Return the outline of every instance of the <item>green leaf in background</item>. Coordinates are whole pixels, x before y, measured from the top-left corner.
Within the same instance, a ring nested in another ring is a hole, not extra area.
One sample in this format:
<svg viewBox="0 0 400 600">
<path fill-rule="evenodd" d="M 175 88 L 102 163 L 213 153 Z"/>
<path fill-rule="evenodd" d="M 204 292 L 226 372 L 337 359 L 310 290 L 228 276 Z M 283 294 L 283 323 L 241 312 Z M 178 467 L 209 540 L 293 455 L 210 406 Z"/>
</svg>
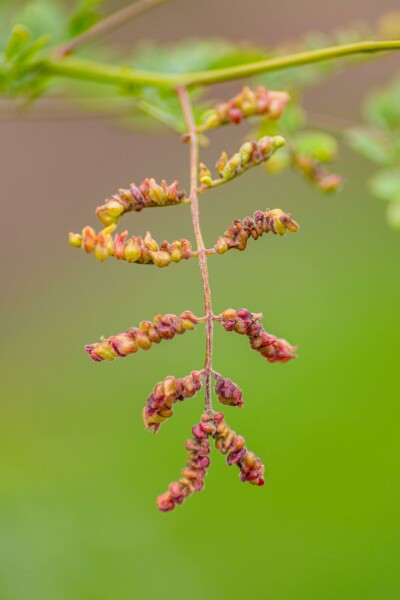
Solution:
<svg viewBox="0 0 400 600">
<path fill-rule="evenodd" d="M 172 73 L 180 73 L 213 69 L 260 60 L 266 57 L 266 53 L 262 50 L 248 45 L 236 44 L 220 39 L 212 39 L 206 40 L 190 38 L 173 45 L 156 45 L 148 42 L 140 46 L 134 54 L 131 60 L 132 66 L 145 70 Z"/>
<path fill-rule="evenodd" d="M 400 201 L 400 169 L 396 170 L 385 170 L 379 172 L 370 179 L 370 189 L 373 195 L 380 199 L 387 201 Z"/>
<path fill-rule="evenodd" d="M 368 96 L 365 105 L 364 112 L 366 120 L 372 124 L 386 130 L 391 131 L 400 129 L 400 77 L 398 77 L 388 86 L 384 89 L 373 93 Z"/>
<path fill-rule="evenodd" d="M 5 2 L 0 8 L 0 46 L 5 46 L 11 27 L 18 23 L 19 29 L 14 31 L 14 37 L 23 36 L 22 29 L 31 31 L 31 38 L 35 40 L 45 36 L 50 39 L 52 44 L 56 45 L 78 35 L 97 22 L 102 17 L 100 9 L 103 0 L 80 0 L 75 7 L 71 6 L 76 3 L 64 3 L 59 0 L 35 0 L 30 2 L 24 2 L 20 5 L 12 2 Z M 70 17 L 67 11 L 73 9 Z M 12 45 L 17 43 L 17 38 Z M 10 52 L 16 53 L 11 48 Z"/>
<path fill-rule="evenodd" d="M 307 65 L 299 67 L 288 68 L 284 70 L 273 72 L 257 77 L 257 82 L 265 86 L 270 89 L 274 89 L 287 90 L 291 92 L 294 90 L 299 91 L 317 85 L 330 75 L 335 68 L 332 61 L 320 62 L 316 65 Z M 293 51 L 297 51 L 297 49 L 286 49 L 271 56 L 271 58 L 286 55 Z"/>
<path fill-rule="evenodd" d="M 399 230 L 400 194 L 400 171 L 399 167 L 400 155 L 400 77 L 396 77 L 387 87 L 369 94 L 364 103 L 364 116 L 369 126 L 353 128 L 346 131 L 345 138 L 351 148 L 372 162 L 386 169 L 377 172 L 369 181 L 369 189 L 374 196 L 390 203 L 387 209 L 387 221 L 395 229 Z"/>
<path fill-rule="evenodd" d="M 268 118 L 257 119 L 259 122 L 258 126 L 253 133 L 253 137 L 258 138 L 268 135 L 272 136 L 281 134 L 285 137 L 301 129 L 305 126 L 307 117 L 305 111 L 296 99 L 293 97 L 286 107 L 281 117 L 277 120 L 272 120 Z"/>
<path fill-rule="evenodd" d="M 268 173 L 273 174 L 277 174 L 284 170 L 290 166 L 292 162 L 290 151 L 287 147 L 282 147 L 277 150 L 265 164 L 265 169 Z"/>
<path fill-rule="evenodd" d="M 212 69 L 226 67 L 232 65 L 255 61 L 265 57 L 265 52 L 251 46 L 231 43 L 221 39 L 202 40 L 198 39 L 187 39 L 172 45 L 166 45 L 162 46 L 147 42 L 141 45 L 134 54 L 130 62 L 134 67 L 146 70 L 171 73 L 179 73 Z M 185 129 L 180 106 L 175 93 L 169 91 L 152 88 L 142 88 L 135 91 L 137 108 L 151 118 L 165 125 L 176 132 L 183 133 Z M 209 104 L 197 102 L 194 107 L 195 120 L 208 108 Z M 202 90 L 191 91 L 192 100 L 198 100 L 202 94 Z"/>
<path fill-rule="evenodd" d="M 66 23 L 68 22 L 67 13 L 63 4 L 57 0 L 37 0 L 23 4 L 21 9 L 15 10 L 10 14 L 9 19 L 10 25 L 17 23 L 21 24 L 31 31 L 33 40 L 45 36 L 51 36 L 51 40 L 54 44 L 64 41 L 67 37 Z"/>
<path fill-rule="evenodd" d="M 15 25 L 12 30 L 10 38 L 5 51 L 5 56 L 8 61 L 14 60 L 14 57 L 18 55 L 22 49 L 26 47 L 29 42 L 31 38 L 31 32 L 25 26 L 21 25 Z"/>
<path fill-rule="evenodd" d="M 386 217 L 388 222 L 391 227 L 397 231 L 400 231 L 400 200 L 389 204 L 387 208 Z"/>
<path fill-rule="evenodd" d="M 268 73 L 257 77 L 257 81 L 268 88 L 283 89 L 293 92 L 317 85 L 350 63 L 364 61 L 365 57 L 355 55 L 335 61 L 323 61 L 313 64 L 290 68 L 280 71 Z M 300 52 L 310 50 L 315 50 L 335 45 L 360 41 L 364 39 L 374 39 L 378 37 L 364 24 L 358 24 L 348 29 L 334 31 L 329 35 L 318 32 L 311 32 L 296 44 L 274 48 L 270 53 L 270 57 L 276 57 L 285 55 L 295 52 Z"/>
<path fill-rule="evenodd" d="M 0 5 L 0 47 L 5 49 L 4 54 L 0 54 L 0 93 L 12 97 L 22 96 L 30 101 L 50 89 L 62 94 L 67 88 L 66 83 L 55 79 L 51 81 L 41 76 L 38 70 L 27 69 L 32 61 L 37 59 L 43 49 L 63 43 L 82 32 L 96 22 L 100 16 L 99 8 L 102 0 L 80 0 L 70 18 L 67 11 L 68 5 L 58 0 L 37 0 L 29 2 L 16 3 L 5 0 Z M 112 62 L 115 57 L 106 46 L 100 45 L 95 50 L 97 58 Z M 91 48 L 82 50 L 84 55 L 90 55 Z"/>
<path fill-rule="evenodd" d="M 48 80 L 41 76 L 39 71 L 29 68 L 30 64 L 51 41 L 63 40 L 65 36 L 66 13 L 63 5 L 59 2 L 51 0 L 36 0 L 38 1 L 25 3 L 21 6 L 6 2 L 0 12 L 1 21 L 0 34 L 0 47 L 4 49 L 4 53 L 0 55 L 0 93 L 9 96 L 23 96 L 30 99 L 38 97 L 47 87 Z"/>
<path fill-rule="evenodd" d="M 181 133 L 185 132 L 185 127 L 178 98 L 175 94 L 165 90 L 161 90 L 154 88 L 142 88 L 136 99 L 137 107 L 149 117 L 163 124 L 174 131 Z"/>
<path fill-rule="evenodd" d="M 384 132 L 361 127 L 348 129 L 345 134 L 346 140 L 351 148 L 366 158 L 381 166 L 387 166 L 392 164 L 394 157 L 394 151 L 390 140 Z"/>
<path fill-rule="evenodd" d="M 102 11 L 100 10 L 103 3 L 102 0 L 80 0 L 76 9 L 69 21 L 68 26 L 68 30 L 71 37 L 74 37 L 79 35 L 99 21 L 102 17 Z"/>
<path fill-rule="evenodd" d="M 47 79 L 41 76 L 39 72 L 31 68 L 27 69 L 31 62 L 49 42 L 49 36 L 42 36 L 32 41 L 33 36 L 30 30 L 26 27 L 22 25 L 16 25 L 13 29 L 7 46 L 5 50 L 4 54 L 0 54 L 0 93 L 11 96 L 23 95 L 30 98 L 37 97 L 46 87 Z"/>
<path fill-rule="evenodd" d="M 307 119 L 306 113 L 304 109 L 296 100 L 292 100 L 287 106 L 279 122 L 284 128 L 285 132 L 289 133 L 293 133 L 305 127 Z"/>
<path fill-rule="evenodd" d="M 34 41 L 30 44 L 25 46 L 21 51 L 16 57 L 15 62 L 22 64 L 26 64 L 38 55 L 43 48 L 47 45 L 51 37 L 44 35 Z"/>
<path fill-rule="evenodd" d="M 47 44 L 51 36 L 45 35 L 31 42 L 32 37 L 32 33 L 28 28 L 23 25 L 15 25 L 12 30 L 9 42 L 6 48 L 4 55 L 6 61 L 15 65 L 23 65 L 27 63 L 37 55 Z"/>
<path fill-rule="evenodd" d="M 137 94 L 136 103 L 137 108 L 152 118 L 176 132 L 180 133 L 184 133 L 186 129 L 183 118 L 180 103 L 175 93 L 171 91 L 145 87 L 140 90 Z M 201 98 L 202 90 L 191 90 L 190 95 L 193 102 L 197 101 L 193 107 L 195 121 L 198 122 L 202 114 L 209 108 L 209 104 L 198 101 Z"/>
<path fill-rule="evenodd" d="M 296 134 L 292 140 L 293 147 L 296 153 L 306 155 L 319 162 L 328 162 L 332 160 L 336 157 L 338 148 L 336 139 L 332 136 L 324 132 L 318 131 L 305 131 Z"/>
<path fill-rule="evenodd" d="M 73 103 L 85 111 L 97 113 L 121 127 L 132 130 L 140 130 L 148 132 L 160 132 L 160 125 L 181 134 L 185 131 L 185 127 L 179 102 L 175 93 L 155 88 L 138 86 L 133 86 L 128 89 L 117 89 L 94 82 L 78 81 L 69 82 L 68 87 L 65 92 Z M 209 105 L 197 102 L 194 106 L 194 114 L 196 119 Z M 201 90 L 192 90 L 190 94 L 192 101 L 198 100 L 201 94 Z"/>
</svg>

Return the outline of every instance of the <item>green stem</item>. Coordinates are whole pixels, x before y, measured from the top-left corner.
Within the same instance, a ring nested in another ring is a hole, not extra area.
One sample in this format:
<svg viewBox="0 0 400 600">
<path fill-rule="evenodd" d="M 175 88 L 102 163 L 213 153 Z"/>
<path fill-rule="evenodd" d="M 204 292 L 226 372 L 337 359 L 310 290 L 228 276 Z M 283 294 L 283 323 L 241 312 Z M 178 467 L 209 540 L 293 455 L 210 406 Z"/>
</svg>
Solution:
<svg viewBox="0 0 400 600">
<path fill-rule="evenodd" d="M 362 53 L 373 53 L 383 51 L 400 50 L 400 40 L 392 41 L 366 41 L 314 50 L 268 59 L 242 65 L 212 70 L 181 74 L 169 74 L 133 69 L 129 67 L 117 67 L 99 62 L 75 58 L 48 58 L 33 66 L 38 67 L 46 74 L 77 79 L 82 79 L 120 86 L 145 85 L 162 88 L 175 88 L 179 86 L 209 85 L 256 75 L 265 72 L 275 71 L 322 61 L 329 60 Z"/>
<path fill-rule="evenodd" d="M 129 67 L 121 67 L 84 59 L 74 57 L 65 59 L 51 58 L 45 59 L 33 66 L 39 69 L 46 75 L 50 75 L 96 82 L 125 87 L 136 85 L 145 85 L 155 87 L 168 88 L 172 88 L 176 86 L 176 78 L 155 72 L 145 71 L 133 69 Z"/>
<path fill-rule="evenodd" d="M 186 85 L 213 84 L 256 75 L 262 73 L 281 70 L 285 69 L 317 62 L 339 58 L 346 56 L 362 53 L 373 53 L 381 51 L 400 50 L 400 40 L 395 40 L 391 41 L 368 41 L 330 47 L 297 53 L 242 65 L 203 72 L 185 74 L 186 81 Z"/>
</svg>

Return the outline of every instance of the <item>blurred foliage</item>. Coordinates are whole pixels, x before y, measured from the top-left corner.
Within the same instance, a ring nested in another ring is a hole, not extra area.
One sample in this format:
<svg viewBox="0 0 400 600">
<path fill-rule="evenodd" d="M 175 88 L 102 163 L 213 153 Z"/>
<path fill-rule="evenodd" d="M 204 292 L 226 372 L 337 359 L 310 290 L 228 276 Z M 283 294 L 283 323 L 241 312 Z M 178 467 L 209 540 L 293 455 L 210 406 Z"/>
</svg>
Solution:
<svg viewBox="0 0 400 600">
<path fill-rule="evenodd" d="M 10 29 L 16 24 L 21 24 L 30 30 L 33 38 L 37 38 L 45 35 L 50 37 L 51 46 L 62 42 L 82 33 L 102 17 L 101 6 L 103 4 L 102 0 L 76 0 L 72 3 L 66 3 L 59 0 L 33 0 L 29 2 L 22 2 L 6 0 L 2 0 L 0 8 L 0 44 L 3 45 L 9 34 Z"/>
<path fill-rule="evenodd" d="M 368 58 L 355 55 L 340 59 L 324 61 L 299 67 L 288 68 L 281 71 L 271 72 L 257 77 L 258 81 L 267 87 L 282 89 L 297 93 L 302 90 L 319 84 L 340 70 L 345 66 L 367 60 Z M 320 49 L 337 45 L 355 43 L 367 39 L 378 39 L 379 35 L 370 30 L 364 23 L 354 24 L 351 28 L 334 31 L 329 35 L 318 32 L 311 32 L 307 34 L 297 43 L 276 48 L 271 51 L 270 56 L 276 57 L 293 53 Z"/>
<path fill-rule="evenodd" d="M 189 38 L 175 44 L 160 45 L 148 42 L 140 45 L 128 61 L 129 65 L 138 69 L 150 71 L 170 73 L 182 73 L 198 71 L 204 71 L 248 63 L 263 59 L 267 56 L 264 51 L 248 45 L 231 43 L 225 40 L 216 38 L 206 40 Z M 136 106 L 149 117 L 153 118 L 179 133 L 183 133 L 185 129 L 180 104 L 175 93 L 171 91 L 142 86 L 132 90 L 137 99 Z M 197 90 L 191 90 L 192 101 L 197 101 L 195 105 L 195 117 L 199 117 L 208 107 L 208 103 L 198 103 L 205 91 L 198 87 Z"/>
<path fill-rule="evenodd" d="M 116 118 L 123 127 L 149 129 L 161 124 L 179 133 L 183 133 L 185 129 L 180 104 L 175 93 L 169 90 L 137 85 L 117 90 L 93 82 L 74 81 L 69 83 L 69 89 L 82 105 L 89 110 L 102 112 L 106 109 L 121 109 L 121 115 Z M 204 71 L 256 61 L 267 57 L 264 51 L 246 44 L 234 44 L 218 38 L 205 40 L 193 38 L 188 38 L 176 44 L 167 44 L 163 45 L 147 42 L 139 45 L 129 57 L 124 59 L 124 64 L 141 70 L 170 73 L 181 73 L 193 71 Z M 196 119 L 210 106 L 210 102 L 202 101 L 205 91 L 202 87 L 190 90 L 191 100 L 195 102 L 194 109 Z"/>
<path fill-rule="evenodd" d="M 260 121 L 259 126 L 252 132 L 253 136 L 260 137 L 266 135 L 275 135 L 280 134 L 285 137 L 287 144 L 276 152 L 265 165 L 268 174 L 278 174 L 289 168 L 293 168 L 296 173 L 300 174 L 313 184 L 316 189 L 324 193 L 330 193 L 338 188 L 338 185 L 326 189 L 316 177 L 326 177 L 330 174 L 322 167 L 322 163 L 328 163 L 336 159 L 338 151 L 338 143 L 334 136 L 325 132 L 308 128 L 306 111 L 302 107 L 299 96 L 293 93 L 291 101 L 287 106 L 281 118 L 277 121 L 264 118 Z M 299 169 L 299 163 L 298 159 L 305 164 L 306 169 Z"/>
<path fill-rule="evenodd" d="M 336 157 L 338 148 L 336 139 L 332 136 L 324 132 L 318 131 L 302 131 L 293 139 L 293 145 L 295 152 L 307 155 L 320 162 L 327 162 L 332 160 Z"/>
<path fill-rule="evenodd" d="M 263 50 L 247 44 L 232 43 L 223 39 L 213 38 L 205 40 L 198 38 L 188 38 L 175 44 L 167 44 L 163 45 L 147 42 L 140 45 L 133 55 L 130 64 L 139 69 L 169 73 L 182 73 L 198 71 L 205 71 L 249 63 L 267 58 L 267 53 Z"/>
<path fill-rule="evenodd" d="M 101 10 L 102 0 L 80 0 L 74 12 L 68 22 L 68 30 L 71 37 L 78 36 L 98 22 L 103 17 Z"/>
<path fill-rule="evenodd" d="M 44 88 L 44 80 L 35 69 L 27 69 L 32 61 L 37 58 L 38 55 L 48 42 L 48 36 L 42 36 L 34 39 L 30 30 L 23 25 L 17 25 L 12 29 L 11 34 L 3 54 L 0 58 L 0 93 L 13 95 L 22 94 L 30 96 L 37 96 Z"/>
<path fill-rule="evenodd" d="M 19 6 L 11 2 L 4 2 L 0 8 L 0 94 L 12 96 L 22 96 L 30 99 L 38 96 L 48 89 L 49 81 L 41 72 L 40 67 L 36 68 L 35 63 L 42 56 L 53 47 L 66 41 L 79 34 L 92 25 L 100 18 L 99 7 L 101 2 L 97 0 L 79 0 L 72 11 L 68 13 L 64 4 L 58 0 L 36 0 Z"/>
<path fill-rule="evenodd" d="M 351 128 L 346 133 L 346 138 L 350 146 L 360 154 L 378 166 L 379 170 L 370 178 L 369 189 L 374 196 L 389 203 L 387 209 L 387 220 L 393 228 L 400 230 L 400 80 L 398 76 L 391 84 L 384 89 L 372 92 L 367 97 L 364 103 L 364 116 L 366 123 L 365 127 Z"/>
<path fill-rule="evenodd" d="M 85 31 L 101 18 L 102 0 L 79 0 L 71 6 L 59 0 L 34 0 L 27 3 L 4 0 L 0 7 L 0 94 L 20 98 L 20 102 L 31 101 L 44 93 L 67 96 L 86 110 L 107 114 L 123 127 L 151 129 L 161 124 L 179 133 L 185 131 L 179 103 L 174 92 L 139 85 L 116 88 L 83 81 L 67 81 L 46 77 L 40 67 L 40 60 L 48 52 Z M 385 39 L 400 36 L 400 17 L 394 13 L 382 18 L 374 30 L 362 23 L 357 23 L 346 29 L 337 30 L 328 35 L 316 32 L 310 33 L 297 43 L 285 45 L 276 48 L 262 49 L 248 43 L 234 43 L 221 39 L 186 39 L 174 44 L 141 43 L 129 56 L 120 57 L 115 49 L 106 43 L 97 42 L 95 48 L 90 45 L 76 51 L 83 56 L 145 70 L 166 73 L 180 73 L 213 70 L 302 51 L 319 49 L 334 45 L 357 42 L 366 39 Z M 270 73 L 256 77 L 254 82 L 264 84 L 267 88 L 289 91 L 292 99 L 282 119 L 275 121 L 260 119 L 256 127 L 256 136 L 283 134 L 288 140 L 288 146 L 280 150 L 268 164 L 269 172 L 279 172 L 296 163 L 293 157 L 300 156 L 307 169 L 302 171 L 311 182 L 310 171 L 321 174 L 319 163 L 329 162 L 336 157 L 337 143 L 331 134 L 309 129 L 305 112 L 302 106 L 302 96 L 305 89 L 317 85 L 346 65 L 368 60 L 369 56 L 352 56 L 337 60 L 326 61 Z M 391 201 L 388 210 L 388 220 L 395 227 L 400 228 L 398 202 L 400 193 L 397 187 L 400 150 L 400 79 L 384 90 L 375 92 L 367 98 L 364 111 L 366 126 L 356 127 L 346 132 L 346 138 L 351 147 L 376 164 L 382 169 L 371 182 L 370 189 L 375 196 Z M 196 118 L 210 105 L 204 101 L 204 90 L 200 87 L 191 91 Z"/>
</svg>

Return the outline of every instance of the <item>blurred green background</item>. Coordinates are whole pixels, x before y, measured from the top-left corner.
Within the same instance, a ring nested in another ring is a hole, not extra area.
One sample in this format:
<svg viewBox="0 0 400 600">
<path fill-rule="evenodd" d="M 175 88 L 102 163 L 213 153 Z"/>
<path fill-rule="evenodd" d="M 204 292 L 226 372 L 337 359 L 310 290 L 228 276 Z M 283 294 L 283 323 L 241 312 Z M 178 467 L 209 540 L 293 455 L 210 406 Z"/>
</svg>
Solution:
<svg viewBox="0 0 400 600">
<path fill-rule="evenodd" d="M 205 490 L 168 515 L 157 512 L 155 499 L 179 473 L 186 459 L 183 443 L 202 410 L 202 396 L 184 403 L 156 437 L 143 430 L 141 409 L 154 384 L 170 373 L 180 377 L 202 366 L 204 351 L 203 329 L 112 364 L 93 364 L 83 352 L 84 344 L 117 332 L 161 312 L 202 311 L 201 282 L 196 261 L 158 270 L 111 261 L 102 264 L 68 247 L 66 233 L 96 222 L 93 208 L 118 187 L 148 176 L 178 178 L 187 186 L 187 151 L 171 133 L 157 137 L 116 129 L 99 119 L 81 117 L 73 121 L 0 121 L 2 206 L 1 387 L 0 454 L 0 600 L 129 600 L 133 598 L 216 599 L 258 597 L 279 600 L 394 600 L 400 596 L 399 435 L 400 237 L 384 224 L 384 206 L 368 195 L 365 184 L 371 166 L 344 149 L 337 170 L 347 177 L 343 193 L 326 199 L 292 173 L 275 179 L 259 169 L 201 199 L 202 222 L 206 240 L 211 244 L 233 219 L 267 207 L 291 211 L 302 227 L 298 235 L 279 239 L 267 237 L 250 244 L 246 253 L 232 253 L 209 261 L 215 312 L 230 306 L 264 312 L 265 329 L 299 345 L 299 358 L 286 365 L 271 365 L 251 351 L 246 340 L 215 327 L 215 368 L 238 383 L 244 391 L 244 410 L 224 409 L 225 417 L 266 464 L 266 487 L 256 488 L 239 483 L 237 468 L 228 468 L 214 451 Z M 385 1 L 379 9 L 372 3 L 345 3 L 329 6 L 307 1 L 295 5 L 299 21 L 288 20 L 285 2 L 267 9 L 262 1 L 250 1 L 247 13 L 227 2 L 218 3 L 214 10 L 231 14 L 209 28 L 226 36 L 264 41 L 263 21 L 275 43 L 312 26 L 326 29 L 357 17 L 370 19 L 395 5 Z M 312 92 L 307 103 L 324 114 L 356 118 L 362 90 L 387 79 L 400 63 L 390 56 L 379 63 L 359 66 Z M 146 16 L 129 30 L 134 34 L 179 40 L 183 33 L 173 28 L 178 18 L 183 32 L 206 33 L 212 2 L 198 4 L 178 1 Z M 188 208 L 179 207 L 127 216 L 127 227 L 136 234 L 150 228 L 156 239 L 193 238 Z M 204 156 L 210 163 L 223 147 L 234 152 L 245 129 L 215 131 Z"/>
</svg>

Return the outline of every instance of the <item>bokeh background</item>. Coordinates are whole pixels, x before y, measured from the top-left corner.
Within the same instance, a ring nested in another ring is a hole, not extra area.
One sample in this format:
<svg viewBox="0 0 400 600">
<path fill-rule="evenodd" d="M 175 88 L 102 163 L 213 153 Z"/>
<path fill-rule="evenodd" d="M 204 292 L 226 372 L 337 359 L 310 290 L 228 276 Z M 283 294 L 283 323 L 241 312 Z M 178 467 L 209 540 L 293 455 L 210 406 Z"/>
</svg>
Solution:
<svg viewBox="0 0 400 600">
<path fill-rule="evenodd" d="M 203 408 L 201 397 L 185 403 L 155 437 L 144 431 L 140 411 L 155 382 L 172 373 L 180 377 L 203 364 L 203 329 L 113 364 L 94 364 L 83 351 L 84 344 L 123 330 L 159 312 L 202 311 L 201 281 L 195 260 L 160 271 L 110 260 L 102 265 L 67 246 L 66 232 L 97 223 L 92 210 L 114 189 L 150 175 L 187 182 L 187 151 L 173 134 L 149 135 L 119 129 L 100 119 L 81 115 L 72 120 L 1 119 L 0 124 L 1 230 L 1 260 L 0 591 L 1 600 L 89 600 L 266 598 L 276 600 L 394 600 L 400 596 L 399 437 L 400 237 L 384 223 L 384 206 L 369 196 L 365 184 L 371 165 L 344 149 L 336 169 L 347 177 L 341 194 L 325 198 L 293 174 L 269 178 L 261 168 L 200 200 L 205 239 L 211 244 L 232 219 L 269 206 L 291 211 L 302 227 L 299 235 L 259 240 L 245 251 L 210 260 L 214 307 L 217 313 L 230 305 L 263 312 L 266 329 L 299 345 L 299 358 L 288 365 L 269 365 L 249 348 L 246 340 L 215 328 L 215 368 L 237 382 L 244 390 L 245 406 L 241 411 L 225 408 L 228 420 L 266 464 L 267 485 L 257 489 L 240 484 L 235 467 L 229 469 L 215 452 L 204 491 L 170 514 L 160 514 L 154 500 L 180 472 L 185 460 L 184 441 Z M 174 0 L 113 35 L 118 44 L 129 46 L 145 38 L 173 41 L 189 35 L 221 35 L 266 45 L 297 37 L 311 28 L 326 31 L 359 18 L 370 22 L 399 4 L 393 0 L 322 3 L 312 0 L 279 3 Z M 306 107 L 338 119 L 357 119 L 363 92 L 388 81 L 400 65 L 398 56 L 354 67 L 307 94 Z M 140 233 L 150 227 L 155 239 L 192 237 L 189 210 L 180 207 L 128 216 L 128 229 Z M 203 153 L 210 163 L 223 147 L 233 152 L 243 131 L 226 129 L 212 133 L 212 146 Z M 224 97 L 223 85 L 214 94 Z"/>
</svg>

